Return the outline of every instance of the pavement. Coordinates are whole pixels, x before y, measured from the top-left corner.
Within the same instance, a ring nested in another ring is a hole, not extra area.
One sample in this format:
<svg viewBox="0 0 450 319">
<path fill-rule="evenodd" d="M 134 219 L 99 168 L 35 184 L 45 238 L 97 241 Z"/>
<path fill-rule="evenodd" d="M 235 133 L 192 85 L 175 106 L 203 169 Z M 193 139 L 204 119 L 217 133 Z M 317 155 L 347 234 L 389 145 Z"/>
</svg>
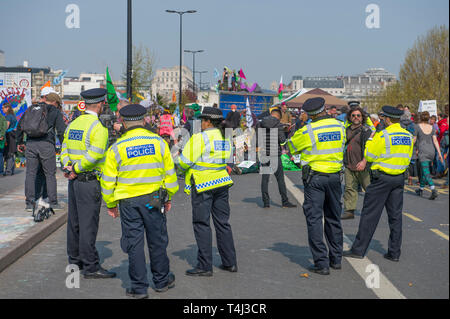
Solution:
<svg viewBox="0 0 450 319">
<path fill-rule="evenodd" d="M 290 200 L 300 206 L 293 209 L 282 209 L 275 179 L 271 176 L 269 188 L 272 200 L 271 209 L 263 209 L 260 192 L 260 174 L 232 176 L 236 184 L 230 189 L 231 223 L 237 252 L 239 273 L 228 273 L 217 268 L 222 263 L 213 238 L 214 276 L 210 278 L 199 278 L 184 276 L 185 270 L 195 266 L 197 250 L 193 231 L 190 199 L 181 190 L 184 182 L 180 181 L 180 191 L 173 197 L 173 208 L 168 214 L 169 247 L 168 252 L 172 270 L 176 276 L 176 287 L 161 295 L 149 289 L 151 299 L 240 299 L 244 298 L 255 299 L 412 299 L 424 298 L 449 299 L 449 236 L 448 190 L 440 190 L 440 196 L 434 201 L 417 197 L 414 192 L 415 186 L 407 186 L 404 197 L 403 240 L 401 262 L 395 263 L 384 259 L 383 255 L 387 250 L 389 231 L 386 213 L 381 219 L 367 255 L 363 260 L 344 258 L 342 270 L 331 270 L 331 276 L 321 276 L 307 271 L 313 260 L 308 245 L 306 223 L 301 206 L 304 197 L 299 172 L 285 172 Z M 5 252 L 24 241 L 35 233 L 48 232 L 46 239 L 38 238 L 39 242 L 29 249 L 22 248 L 23 254 L 7 267 L 0 270 L 0 289 L 0 298 L 83 298 L 126 298 L 124 291 L 129 285 L 127 256 L 120 248 L 121 227 L 119 219 L 112 219 L 102 206 L 99 231 L 96 245 L 104 268 L 117 272 L 117 278 L 105 280 L 88 280 L 81 277 L 79 288 L 68 288 L 67 282 L 71 275 L 68 265 L 66 251 L 66 224 L 51 226 L 58 218 L 66 218 L 66 212 L 61 212 L 39 224 L 30 221 L 30 213 L 24 212 L 23 182 L 25 173 L 18 172 L 16 176 L 0 178 L 0 221 L 5 220 L 8 226 L 0 228 L 0 265 Z M 350 245 L 358 230 L 359 216 L 352 220 L 343 221 L 346 246 Z M 59 201 L 66 202 L 67 182 L 59 175 L 58 184 Z M 359 196 L 358 209 L 362 207 L 363 196 Z M 4 193 L 5 181 L 11 191 Z M 148 275 L 151 283 L 151 273 L 148 268 Z"/>
</svg>

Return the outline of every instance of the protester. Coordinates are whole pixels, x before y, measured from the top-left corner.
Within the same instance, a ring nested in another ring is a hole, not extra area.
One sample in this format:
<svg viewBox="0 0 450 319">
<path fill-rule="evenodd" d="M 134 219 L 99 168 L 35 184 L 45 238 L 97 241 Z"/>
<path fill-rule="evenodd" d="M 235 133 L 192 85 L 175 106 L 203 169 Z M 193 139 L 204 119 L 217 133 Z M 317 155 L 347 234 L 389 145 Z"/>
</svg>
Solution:
<svg viewBox="0 0 450 319">
<path fill-rule="evenodd" d="M 349 110 L 349 107 L 345 106 L 344 105 L 341 109 L 340 108 L 341 114 L 336 117 L 336 119 L 342 122 L 345 122 L 346 121 L 346 117 Z"/>
<path fill-rule="evenodd" d="M 281 105 L 281 110 L 282 116 L 280 120 L 280 122 L 284 127 L 283 129 L 287 138 L 289 134 L 290 130 L 292 126 L 292 116 L 288 110 L 287 111 L 287 107 L 286 103 L 283 102 Z"/>
<path fill-rule="evenodd" d="M 4 170 L 4 163 L 3 152 L 5 144 L 6 136 L 6 131 L 8 127 L 8 124 L 6 118 L 0 112 L 0 176 L 3 176 Z"/>
<path fill-rule="evenodd" d="M 338 114 L 337 113 L 337 107 L 335 106 L 331 106 L 328 110 L 328 115 L 334 118 L 336 118 Z"/>
<path fill-rule="evenodd" d="M 57 199 L 56 168 L 55 137 L 57 136 L 59 141 L 63 141 L 66 126 L 61 113 L 58 109 L 58 103 L 62 103 L 60 97 L 55 93 L 50 93 L 45 96 L 45 102 L 42 102 L 29 108 L 22 117 L 19 124 L 17 141 L 19 150 L 25 150 L 27 164 L 25 184 L 26 210 L 29 211 L 33 210 L 36 192 L 36 183 L 37 173 L 41 164 L 45 175 L 45 176 L 50 207 L 54 210 L 60 210 L 62 208 Z M 48 128 L 46 132 L 33 132 L 33 121 L 37 121 L 41 118 L 42 112 L 46 112 L 46 124 Z M 24 143 L 24 133 L 27 133 L 26 149 Z"/>
<path fill-rule="evenodd" d="M 5 146 L 3 149 L 3 156 L 6 166 L 2 176 L 14 175 L 15 164 L 16 142 L 16 134 L 17 120 L 14 112 L 10 103 L 3 103 L 2 110 L 5 115 L 5 118 L 7 122 L 7 127 L 5 137 Z"/>
<path fill-rule="evenodd" d="M 257 127 L 265 129 L 265 134 L 263 134 L 265 140 L 263 141 L 258 140 L 257 145 L 263 150 L 260 153 L 260 158 L 262 165 L 262 170 L 268 170 L 275 171 L 274 173 L 277 180 L 279 192 L 282 200 L 282 206 L 286 208 L 296 207 L 296 205 L 290 203 L 287 194 L 282 163 L 280 156 L 281 156 L 281 147 L 280 145 L 285 143 L 286 139 L 284 131 L 280 121 L 282 115 L 280 108 L 275 108 L 271 110 L 271 115 L 261 120 L 261 121 Z M 261 182 L 261 188 L 263 204 L 263 208 L 270 208 L 270 199 L 268 189 L 269 178 L 271 174 L 263 172 Z M 271 129 L 277 129 L 277 141 L 271 141 L 270 134 Z"/>
<path fill-rule="evenodd" d="M 344 176 L 345 180 L 344 203 L 344 213 L 341 217 L 341 219 L 353 219 L 358 199 L 358 185 L 361 185 L 365 191 L 370 183 L 369 169 L 367 166 L 367 161 L 364 156 L 365 145 L 372 133 L 369 127 L 365 125 L 366 121 L 366 116 L 364 112 L 360 107 L 352 108 L 348 113 L 347 118 L 352 124 L 346 128 L 346 148 L 344 154 L 344 161 L 345 169 Z"/>
<path fill-rule="evenodd" d="M 378 126 L 380 123 L 379 118 L 377 114 L 370 114 L 370 117 L 376 129 L 378 130 Z"/>
<path fill-rule="evenodd" d="M 225 121 L 227 123 L 227 127 L 235 129 L 239 127 L 240 125 L 240 120 L 241 116 L 239 112 L 235 111 L 237 110 L 237 106 L 234 104 L 231 105 L 231 110 L 227 115 Z"/>
<path fill-rule="evenodd" d="M 438 195 L 437 191 L 430 173 L 430 166 L 435 156 L 436 150 L 439 150 L 439 144 L 438 144 L 435 130 L 433 126 L 429 124 L 430 116 L 429 112 L 425 111 L 420 114 L 420 123 L 416 127 L 414 134 L 414 143 L 417 143 L 418 158 L 421 168 L 420 188 L 415 191 L 418 196 L 422 196 L 426 182 L 430 187 L 432 193 L 429 199 L 434 200 Z M 438 151 L 439 160 L 443 162 L 442 155 Z"/>
</svg>

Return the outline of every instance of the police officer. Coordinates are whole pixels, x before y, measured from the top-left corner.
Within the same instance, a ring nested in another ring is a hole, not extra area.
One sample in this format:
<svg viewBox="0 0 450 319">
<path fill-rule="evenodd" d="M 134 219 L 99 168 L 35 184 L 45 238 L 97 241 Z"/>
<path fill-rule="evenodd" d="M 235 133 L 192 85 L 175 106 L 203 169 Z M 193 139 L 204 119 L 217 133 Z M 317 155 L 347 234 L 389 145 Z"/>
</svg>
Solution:
<svg viewBox="0 0 450 319">
<path fill-rule="evenodd" d="M 340 174 L 343 162 L 343 152 L 345 144 L 345 130 L 341 122 L 326 114 L 325 105 L 325 100 L 320 97 L 308 99 L 301 108 L 308 114 L 312 121 L 294 134 L 292 138 L 287 143 L 292 154 L 297 154 L 301 153 L 302 171 L 305 198 L 303 208 L 307 221 L 309 245 L 313 256 L 314 264 L 309 270 L 322 275 L 329 275 L 329 267 L 336 269 L 341 269 L 341 264 L 343 245 L 343 234 L 340 217 L 341 213 L 341 205 L 340 201 L 342 192 L 340 180 Z M 328 244 L 328 250 L 323 241 L 323 231 Z M 321 222 L 324 216 L 325 225 Z"/>
<path fill-rule="evenodd" d="M 195 268 L 186 271 L 186 275 L 193 276 L 212 276 L 212 234 L 210 226 L 210 216 L 212 216 L 216 232 L 218 249 L 222 260 L 221 268 L 226 271 L 237 272 L 237 266 L 236 255 L 231 227 L 228 221 L 230 216 L 229 195 L 229 188 L 233 183 L 226 169 L 226 161 L 230 158 L 232 147 L 230 140 L 226 139 L 222 125 L 223 117 L 221 109 L 206 106 L 200 116 L 202 132 L 193 135 L 188 141 L 179 158 L 181 169 L 186 172 L 185 180 L 186 182 L 185 191 L 188 195 L 192 191 L 191 197 L 193 214 L 193 228 L 198 247 L 197 264 Z"/>
<path fill-rule="evenodd" d="M 126 131 L 108 150 L 101 180 L 102 194 L 108 208 L 108 213 L 115 218 L 119 216 L 117 205 L 119 203 L 122 231 L 121 246 L 129 258 L 129 274 L 131 281 L 131 287 L 126 289 L 126 295 L 135 298 L 147 298 L 148 283 L 144 249 L 144 234 L 147 239 L 154 285 L 157 292 L 164 292 L 175 286 L 175 276 L 170 271 L 167 253 L 168 237 L 165 213 L 169 211 L 171 207 L 170 198 L 177 192 L 179 188 L 172 158 L 168 145 L 162 138 L 144 128 L 146 110 L 142 105 L 132 104 L 124 107 L 119 111 Z M 165 200 L 164 191 L 167 191 L 169 201 Z"/>
<path fill-rule="evenodd" d="M 84 269 L 84 278 L 110 278 L 115 277 L 115 273 L 107 271 L 100 266 L 98 253 L 95 246 L 99 223 L 99 216 L 101 205 L 101 197 L 100 184 L 98 178 L 104 162 L 104 155 L 108 141 L 108 131 L 100 122 L 98 117 L 105 102 L 106 89 L 97 88 L 84 91 L 80 93 L 85 102 L 86 106 L 85 114 L 79 116 L 67 127 L 64 136 L 64 141 L 62 145 L 61 160 L 64 166 L 65 175 L 69 180 L 68 191 L 69 199 L 69 205 L 67 231 L 67 250 L 69 258 L 69 263 L 78 265 L 80 269 Z"/>
<path fill-rule="evenodd" d="M 390 234 L 388 246 L 388 252 L 383 256 L 387 259 L 394 261 L 399 261 L 402 236 L 402 217 L 404 182 L 404 172 L 408 169 L 413 150 L 413 138 L 411 134 L 400 126 L 400 118 L 404 112 L 391 106 L 383 106 L 382 110 L 385 120 L 386 128 L 367 141 L 365 151 L 365 157 L 368 162 L 372 162 L 371 171 L 371 182 L 366 191 L 358 232 L 351 250 L 344 252 L 344 256 L 358 258 L 364 257 L 377 226 L 384 207 L 387 211 L 390 230 Z"/>
</svg>

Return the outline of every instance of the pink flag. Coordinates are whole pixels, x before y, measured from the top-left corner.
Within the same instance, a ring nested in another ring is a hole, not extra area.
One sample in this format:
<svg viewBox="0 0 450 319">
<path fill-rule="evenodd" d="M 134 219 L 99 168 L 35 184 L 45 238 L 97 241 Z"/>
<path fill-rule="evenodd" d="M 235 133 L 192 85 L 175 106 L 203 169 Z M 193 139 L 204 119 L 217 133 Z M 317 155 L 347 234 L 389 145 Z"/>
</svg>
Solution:
<svg viewBox="0 0 450 319">
<path fill-rule="evenodd" d="M 247 79 L 246 78 L 243 72 L 242 67 L 239 72 L 239 76 L 243 79 Z"/>
<path fill-rule="evenodd" d="M 186 124 L 187 120 L 185 113 L 185 109 L 183 109 L 182 119 L 184 123 L 185 122 Z"/>
<path fill-rule="evenodd" d="M 280 82 L 278 90 L 278 93 L 282 92 L 284 90 L 282 76 L 281 77 Z"/>
<path fill-rule="evenodd" d="M 247 88 L 249 92 L 253 92 L 256 88 L 257 87 L 257 83 L 254 83 L 251 87 L 247 87 Z"/>
</svg>

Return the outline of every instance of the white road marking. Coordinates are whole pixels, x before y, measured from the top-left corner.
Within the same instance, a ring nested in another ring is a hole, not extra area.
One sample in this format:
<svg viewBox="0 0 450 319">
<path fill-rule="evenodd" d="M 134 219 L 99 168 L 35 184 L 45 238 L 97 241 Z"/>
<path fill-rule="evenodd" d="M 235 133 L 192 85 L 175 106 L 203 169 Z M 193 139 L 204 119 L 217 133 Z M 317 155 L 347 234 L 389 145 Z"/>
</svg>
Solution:
<svg viewBox="0 0 450 319">
<path fill-rule="evenodd" d="M 380 284 L 379 288 L 370 288 L 377 297 L 381 299 L 407 299 L 389 280 L 380 270 Z M 366 256 L 362 259 L 349 258 L 345 257 L 350 264 L 365 282 L 366 282 L 367 277 L 371 274 L 366 272 L 367 267 L 373 263 Z M 303 205 L 304 199 L 304 193 L 300 189 L 296 187 L 292 181 L 285 175 L 285 182 L 288 189 L 294 196 L 301 205 Z M 344 251 L 349 250 L 352 244 L 351 240 L 344 234 Z"/>
</svg>

